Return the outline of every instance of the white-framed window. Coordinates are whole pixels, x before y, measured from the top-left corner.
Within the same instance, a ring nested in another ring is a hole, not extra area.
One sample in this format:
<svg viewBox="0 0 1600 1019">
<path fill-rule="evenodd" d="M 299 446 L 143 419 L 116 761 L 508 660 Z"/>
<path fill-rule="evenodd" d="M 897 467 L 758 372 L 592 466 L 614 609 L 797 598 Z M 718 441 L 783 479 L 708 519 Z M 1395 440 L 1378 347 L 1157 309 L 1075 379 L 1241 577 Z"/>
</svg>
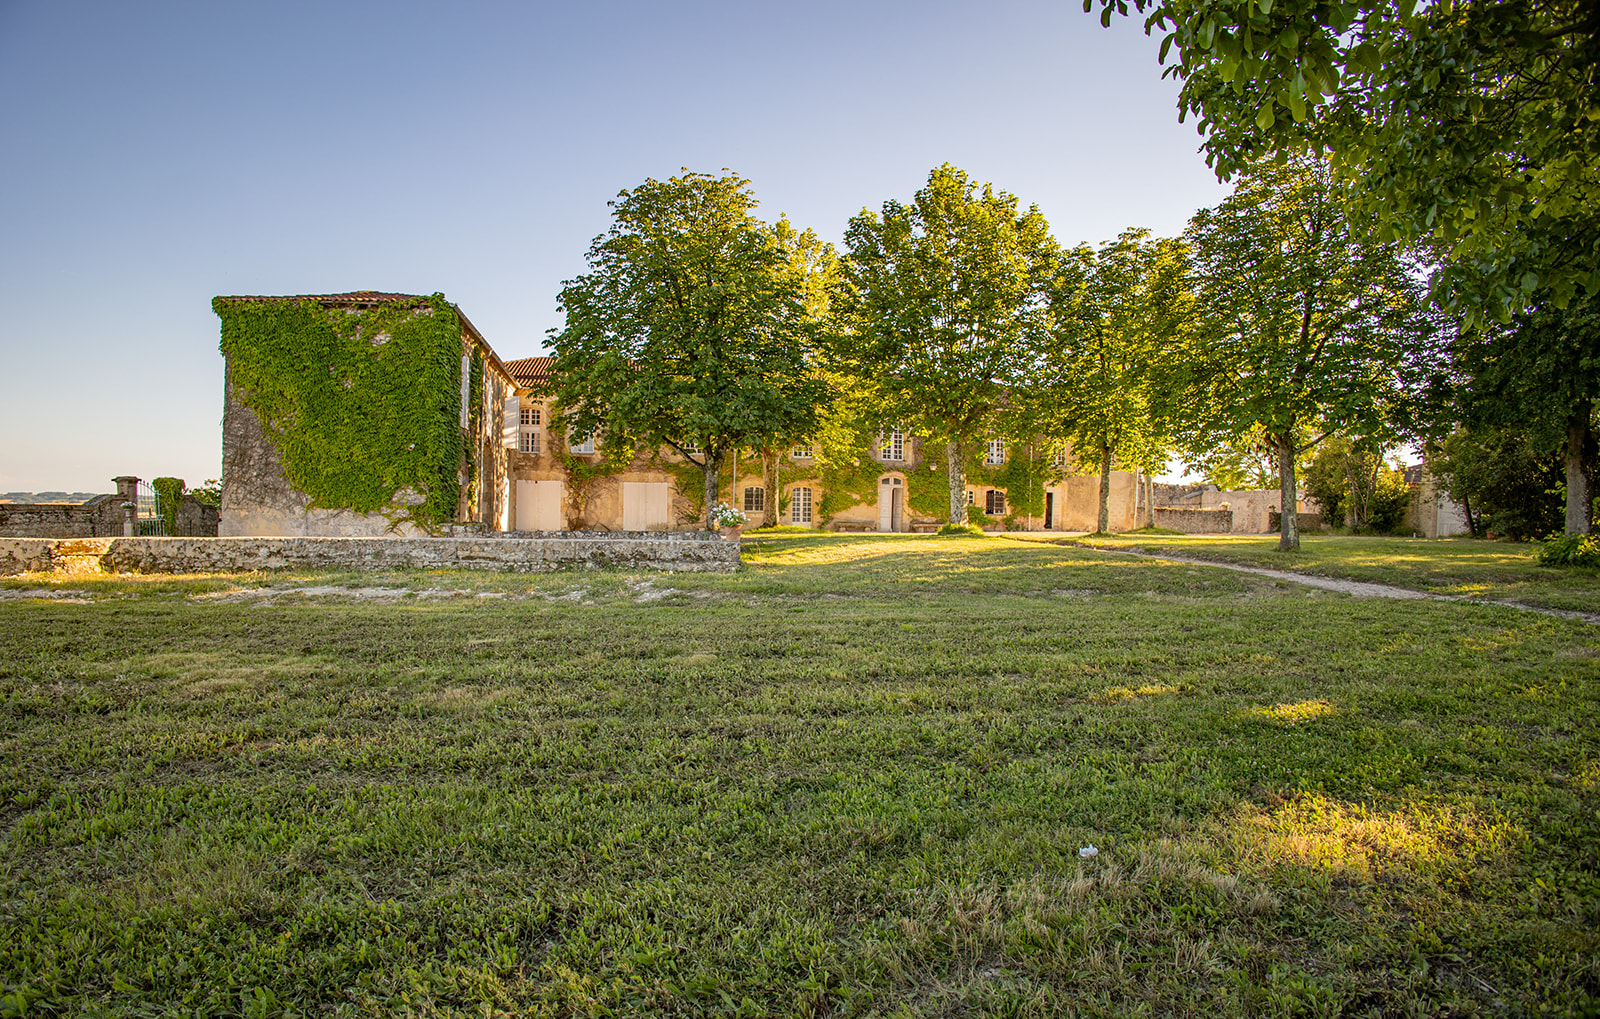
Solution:
<svg viewBox="0 0 1600 1019">
<path fill-rule="evenodd" d="M 967 505 L 971 506 L 975 505 L 975 493 L 970 488 L 967 492 Z"/>
<path fill-rule="evenodd" d="M 797 487 L 791 490 L 791 522 L 795 524 L 808 524 L 812 523 L 813 503 L 813 493 L 810 487 Z"/>
<path fill-rule="evenodd" d="M 987 490 L 985 512 L 989 516 L 1003 516 L 1006 512 L 1006 493 L 1002 490 L 991 490 Z"/>
<path fill-rule="evenodd" d="M 743 496 L 743 510 L 748 513 L 753 512 L 764 512 L 764 488 L 751 486 L 744 489 Z"/>
<path fill-rule="evenodd" d="M 580 438 L 576 433 L 569 433 L 568 440 L 568 451 L 573 454 L 593 454 L 595 450 L 595 443 L 593 433 L 588 433 Z"/>
<path fill-rule="evenodd" d="M 1004 440 L 994 439 L 988 442 L 985 464 L 990 466 L 1003 465 L 1006 461 L 1006 454 Z"/>
<path fill-rule="evenodd" d="M 689 439 L 684 441 L 680 444 L 683 455 L 702 456 L 702 448 L 696 440 Z"/>
<path fill-rule="evenodd" d="M 900 462 L 904 460 L 904 437 L 902 432 L 898 427 L 880 436 L 880 460 L 888 462 Z"/>
<path fill-rule="evenodd" d="M 523 407 L 520 411 L 520 426 L 523 428 L 538 428 L 542 423 L 541 409 L 536 407 Z"/>
<path fill-rule="evenodd" d="M 520 434 L 519 450 L 524 453 L 537 454 L 541 452 L 540 436 L 536 431 L 528 430 L 523 430 Z"/>
<path fill-rule="evenodd" d="M 1067 456 L 1065 449 L 1061 449 L 1054 454 L 1051 461 L 1051 466 L 1058 469 L 1065 468 L 1066 464 Z"/>
<path fill-rule="evenodd" d="M 814 459 L 814 446 L 809 443 L 806 444 L 797 444 L 791 448 L 791 459 Z"/>
</svg>

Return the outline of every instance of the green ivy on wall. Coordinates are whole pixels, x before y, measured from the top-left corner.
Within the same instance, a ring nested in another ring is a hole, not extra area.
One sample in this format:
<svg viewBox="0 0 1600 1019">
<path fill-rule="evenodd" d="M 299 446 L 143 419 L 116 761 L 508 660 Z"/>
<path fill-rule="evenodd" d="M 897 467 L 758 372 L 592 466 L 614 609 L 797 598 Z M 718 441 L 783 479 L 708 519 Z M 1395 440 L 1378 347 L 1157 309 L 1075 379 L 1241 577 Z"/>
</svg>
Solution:
<svg viewBox="0 0 1600 1019">
<path fill-rule="evenodd" d="M 277 448 L 286 478 L 319 508 L 383 513 L 395 525 L 406 521 L 433 532 L 455 517 L 463 458 L 471 471 L 473 456 L 463 446 L 459 403 L 462 347 L 460 317 L 440 293 L 408 303 L 390 303 L 368 308 L 326 307 L 314 300 L 213 300 L 213 308 L 222 321 L 221 346 L 234 396 L 257 415 Z M 481 355 L 474 365 L 473 391 L 481 414 Z M 414 506 L 401 501 L 405 489 L 422 497 Z"/>
<path fill-rule="evenodd" d="M 185 490 L 185 484 L 182 479 L 170 477 L 158 477 L 151 480 L 151 487 L 157 496 L 165 526 L 164 533 L 168 536 L 175 536 L 177 527 L 177 516 Z"/>
</svg>

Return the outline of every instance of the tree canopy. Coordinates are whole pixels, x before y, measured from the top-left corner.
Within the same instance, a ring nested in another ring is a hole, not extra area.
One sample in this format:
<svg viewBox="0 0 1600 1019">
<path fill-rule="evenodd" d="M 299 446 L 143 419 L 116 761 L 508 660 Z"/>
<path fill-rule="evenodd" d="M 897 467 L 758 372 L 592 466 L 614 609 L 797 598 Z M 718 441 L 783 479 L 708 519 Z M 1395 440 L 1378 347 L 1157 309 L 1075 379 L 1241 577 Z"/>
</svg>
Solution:
<svg viewBox="0 0 1600 1019">
<path fill-rule="evenodd" d="M 1345 189 L 1319 160 L 1262 161 L 1249 167 L 1232 196 L 1193 218 L 1188 234 L 1201 309 L 1184 362 L 1187 378 L 1185 427 L 1191 462 L 1203 465 L 1210 456 L 1234 454 L 1240 441 L 1255 439 L 1272 450 L 1278 460 L 1282 518 L 1281 549 L 1297 549 L 1295 458 L 1329 434 L 1342 431 L 1367 438 L 1388 428 L 1406 354 L 1426 333 L 1418 287 L 1397 243 L 1372 241 L 1354 228 L 1342 200 Z"/>
<path fill-rule="evenodd" d="M 1208 159 L 1224 179 L 1246 168 L 1265 151 L 1330 150 L 1336 171 L 1356 182 L 1352 212 L 1377 223 L 1387 237 L 1435 239 L 1447 255 L 1435 279 L 1437 296 L 1473 320 L 1507 317 L 1543 290 L 1560 306 L 1578 294 L 1600 295 L 1600 6 L 1591 0 L 1458 0 L 1330 3 L 1325 0 L 1132 0 L 1149 33 L 1162 32 L 1161 60 L 1176 56 L 1166 72 L 1184 82 L 1179 107 L 1198 118 Z M 1129 11 L 1129 0 L 1100 0 L 1102 22 Z"/>
<path fill-rule="evenodd" d="M 601 433 L 603 443 L 672 447 L 704 472 L 708 527 L 722 462 L 734 450 L 813 430 L 830 392 L 811 358 L 827 289 L 817 278 L 828 271 L 834 256 L 810 231 L 798 233 L 784 221 L 769 227 L 751 214 L 757 203 L 745 178 L 687 172 L 665 181 L 649 180 L 612 201 L 614 223 L 588 250 L 588 271 L 564 284 L 560 297 L 567 324 L 549 340 L 555 357 L 547 389 L 575 434 Z"/>
<path fill-rule="evenodd" d="M 848 222 L 840 284 L 833 305 L 839 326 L 833 351 L 851 374 L 871 380 L 881 397 L 885 419 L 946 445 L 950 498 L 950 524 L 963 523 L 967 514 L 961 443 L 987 433 L 1011 382 L 1026 359 L 1024 342 L 1037 323 L 1056 248 L 1045 219 L 1034 206 L 1019 213 L 1017 198 L 986 183 L 981 188 L 961 170 L 946 163 L 932 171 L 909 205 L 889 199 L 878 214 L 866 209 Z"/>
</svg>

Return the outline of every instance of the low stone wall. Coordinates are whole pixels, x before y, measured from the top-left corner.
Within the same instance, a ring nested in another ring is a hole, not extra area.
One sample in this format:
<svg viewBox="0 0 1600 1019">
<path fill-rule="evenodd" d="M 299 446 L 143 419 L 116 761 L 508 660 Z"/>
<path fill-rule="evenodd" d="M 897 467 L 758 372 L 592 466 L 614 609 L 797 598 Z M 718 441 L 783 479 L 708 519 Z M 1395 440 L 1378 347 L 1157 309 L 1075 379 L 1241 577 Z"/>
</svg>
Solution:
<svg viewBox="0 0 1600 1019">
<path fill-rule="evenodd" d="M 100 495 L 84 503 L 62 503 L 0 504 L 0 537 L 87 537 L 121 535 L 123 527 L 123 510 L 116 496 Z"/>
<path fill-rule="evenodd" d="M 1319 513 L 1300 512 L 1296 514 L 1296 525 L 1298 533 L 1314 533 L 1322 530 L 1322 521 Z M 1274 510 L 1268 513 L 1268 533 L 1278 533 L 1281 529 L 1281 516 L 1278 511 Z"/>
<path fill-rule="evenodd" d="M 94 538 L 72 539 L 0 538 L 0 575 L 24 572 L 111 573 L 185 573 L 244 572 L 268 569 L 328 569 L 457 568 L 528 572 L 576 568 L 610 568 L 723 573 L 739 567 L 739 545 L 710 532 L 522 532 L 525 536 L 372 538 L 241 537 L 233 538 Z"/>
<path fill-rule="evenodd" d="M 1188 533 L 1230 533 L 1232 529 L 1233 514 L 1231 509 L 1207 509 L 1163 507 L 1157 506 L 1154 512 L 1155 526 Z"/>
</svg>

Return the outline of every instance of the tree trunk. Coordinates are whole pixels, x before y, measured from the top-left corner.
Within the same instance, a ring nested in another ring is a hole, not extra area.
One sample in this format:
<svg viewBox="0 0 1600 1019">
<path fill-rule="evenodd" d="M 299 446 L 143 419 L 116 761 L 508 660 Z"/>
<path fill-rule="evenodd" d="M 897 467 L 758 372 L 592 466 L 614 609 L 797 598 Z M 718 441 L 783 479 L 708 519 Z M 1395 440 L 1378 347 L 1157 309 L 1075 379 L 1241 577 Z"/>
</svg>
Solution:
<svg viewBox="0 0 1600 1019">
<path fill-rule="evenodd" d="M 709 441 L 704 448 L 704 489 L 706 518 L 706 529 L 712 531 L 719 530 L 711 519 L 711 511 L 718 501 L 723 454 L 721 450 L 714 450 Z"/>
<path fill-rule="evenodd" d="M 771 527 L 778 525 L 779 467 L 779 453 L 775 448 L 762 449 L 764 494 L 761 527 Z"/>
<path fill-rule="evenodd" d="M 948 483 L 949 487 L 949 524 L 953 526 L 963 526 L 967 521 L 966 491 L 962 450 L 961 443 L 952 441 L 947 444 Z"/>
<path fill-rule="evenodd" d="M 1153 481 L 1153 477 L 1148 471 L 1145 476 L 1146 498 L 1145 503 L 1147 518 L 1145 526 L 1155 528 L 1155 515 Z"/>
<path fill-rule="evenodd" d="M 1464 515 L 1469 528 L 1469 536 L 1476 539 L 1483 536 L 1477 519 L 1473 514 L 1468 493 L 1463 491 L 1461 503 Z"/>
<path fill-rule="evenodd" d="M 1295 470 L 1295 452 L 1292 433 L 1287 431 L 1275 437 L 1279 464 L 1280 490 L 1280 551 L 1300 551 L 1297 514 L 1297 496 Z"/>
<path fill-rule="evenodd" d="M 1570 535 L 1591 533 L 1593 496 L 1586 461 L 1587 448 L 1590 442 L 1590 422 L 1591 410 L 1589 401 L 1585 400 L 1574 410 L 1567 423 L 1567 441 L 1563 456 L 1566 476 L 1566 498 L 1565 533 Z"/>
<path fill-rule="evenodd" d="M 1109 512 L 1110 474 L 1112 458 L 1112 448 L 1103 443 L 1100 447 L 1100 475 L 1099 498 L 1097 525 L 1097 533 L 1109 533 Z"/>
</svg>

